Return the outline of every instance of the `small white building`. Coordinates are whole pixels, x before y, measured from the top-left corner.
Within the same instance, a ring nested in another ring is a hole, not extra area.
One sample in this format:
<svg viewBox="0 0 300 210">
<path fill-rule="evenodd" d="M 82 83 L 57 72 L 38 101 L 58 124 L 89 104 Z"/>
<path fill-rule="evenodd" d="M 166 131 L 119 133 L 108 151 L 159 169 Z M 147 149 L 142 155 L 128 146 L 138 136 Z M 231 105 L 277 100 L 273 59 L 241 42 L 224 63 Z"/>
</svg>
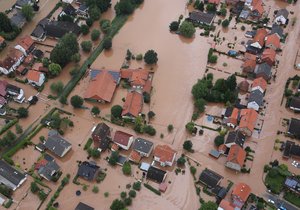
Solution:
<svg viewBox="0 0 300 210">
<path fill-rule="evenodd" d="M 28 78 L 28 83 L 34 86 L 35 86 L 39 87 L 43 85 L 45 81 L 45 75 L 41 72 L 36 71 L 32 70 L 29 70 L 26 76 L 27 80 Z"/>
<path fill-rule="evenodd" d="M 278 10 L 277 14 L 276 14 L 274 22 L 279 25 L 285 25 L 287 23 L 289 12 L 287 9 L 282 9 Z"/>
<path fill-rule="evenodd" d="M 154 150 L 154 159 L 155 161 L 160 163 L 160 165 L 164 167 L 165 166 L 172 166 L 175 160 L 176 156 L 176 151 L 172 149 L 172 148 L 167 145 L 158 145 Z"/>
</svg>

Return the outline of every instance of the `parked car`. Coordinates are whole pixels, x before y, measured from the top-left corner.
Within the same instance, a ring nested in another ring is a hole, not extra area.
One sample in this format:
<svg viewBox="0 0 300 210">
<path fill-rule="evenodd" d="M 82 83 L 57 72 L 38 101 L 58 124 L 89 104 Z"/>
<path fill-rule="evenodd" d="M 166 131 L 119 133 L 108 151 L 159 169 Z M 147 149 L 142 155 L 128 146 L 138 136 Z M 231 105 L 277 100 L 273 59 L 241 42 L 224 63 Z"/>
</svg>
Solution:
<svg viewBox="0 0 300 210">
<path fill-rule="evenodd" d="M 268 202 L 274 204 L 276 203 L 271 199 L 268 199 Z"/>
</svg>

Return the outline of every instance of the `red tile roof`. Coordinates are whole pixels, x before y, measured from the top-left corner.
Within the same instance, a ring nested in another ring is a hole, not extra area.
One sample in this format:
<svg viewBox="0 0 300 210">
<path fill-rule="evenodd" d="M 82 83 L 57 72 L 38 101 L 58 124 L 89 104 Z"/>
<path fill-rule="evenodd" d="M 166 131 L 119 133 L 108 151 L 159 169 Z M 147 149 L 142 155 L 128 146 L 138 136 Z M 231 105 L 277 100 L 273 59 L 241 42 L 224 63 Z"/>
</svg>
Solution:
<svg viewBox="0 0 300 210">
<path fill-rule="evenodd" d="M 119 146 L 118 145 L 114 143 L 111 147 L 112 152 L 113 151 L 117 151 L 119 148 Z"/>
<path fill-rule="evenodd" d="M 264 78 L 260 77 L 255 79 L 254 79 L 252 84 L 252 88 L 256 87 L 260 87 L 265 91 L 267 87 L 267 82 Z"/>
<path fill-rule="evenodd" d="M 137 151 L 133 150 L 132 151 L 129 156 L 129 159 L 134 162 L 137 163 L 139 163 L 142 157 L 141 156 Z"/>
<path fill-rule="evenodd" d="M 34 58 L 35 57 L 31 54 L 30 54 L 25 58 L 24 63 L 24 64 L 28 64 L 27 65 L 31 63 L 32 63 L 32 62 Z"/>
<path fill-rule="evenodd" d="M 240 184 L 237 184 L 234 188 L 232 192 L 232 195 L 235 196 L 239 197 L 243 202 L 246 202 L 248 198 L 251 193 L 251 189 L 247 184 L 243 183 L 238 183 Z"/>
<path fill-rule="evenodd" d="M 18 44 L 23 47 L 26 51 L 34 44 L 34 40 L 29 36 L 24 36 L 26 37 L 22 37 L 19 41 Z"/>
<path fill-rule="evenodd" d="M 271 66 L 274 65 L 274 64 L 276 60 L 276 54 L 275 50 L 271 49 L 267 48 L 269 49 L 265 49 L 262 54 L 262 61 L 266 62 L 267 63 Z"/>
<path fill-rule="evenodd" d="M 6 83 L 8 82 L 4 80 L 0 80 L 0 95 L 4 97 L 5 97 L 7 93 L 6 88 L 8 83 Z"/>
<path fill-rule="evenodd" d="M 8 70 L 9 69 L 14 65 L 15 61 L 11 58 L 7 56 L 4 60 L 0 62 L 0 66 Z"/>
<path fill-rule="evenodd" d="M 240 90 L 247 92 L 249 90 L 249 86 L 250 86 L 249 82 L 245 79 L 246 80 L 241 81 L 238 86 Z"/>
<path fill-rule="evenodd" d="M 29 70 L 26 76 L 27 79 L 32 81 L 39 82 L 40 76 L 42 73 L 37 71 L 31 70 Z"/>
<path fill-rule="evenodd" d="M 275 34 L 271 34 L 271 35 L 266 36 L 265 40 L 265 44 L 266 46 L 271 45 L 275 46 L 278 50 L 280 47 L 280 41 L 279 37 Z"/>
<path fill-rule="evenodd" d="M 132 136 L 131 134 L 126 133 L 122 131 L 116 131 L 114 137 L 113 141 L 116 143 L 117 143 L 121 145 L 128 146 L 129 140 Z"/>
<path fill-rule="evenodd" d="M 246 152 L 238 145 L 232 145 L 230 148 L 229 153 L 227 157 L 227 161 L 230 162 L 236 163 L 237 164 L 241 166 L 242 167 L 244 163 L 244 161 L 246 157 Z"/>
<path fill-rule="evenodd" d="M 133 86 L 141 86 L 148 90 L 147 91 L 145 90 L 143 91 L 150 92 L 151 88 L 151 81 L 149 81 L 149 73 L 147 70 L 143 69 L 121 69 L 120 72 L 121 78 L 124 79 L 128 79 L 132 87 Z"/>
<path fill-rule="evenodd" d="M 98 74 L 95 78 L 91 80 L 89 85 L 85 93 L 85 98 L 90 99 L 99 100 L 103 100 L 107 102 L 111 102 L 114 92 L 116 88 L 116 83 L 114 79 L 110 73 L 106 71 L 102 71 L 102 72 Z"/>
<path fill-rule="evenodd" d="M 220 0 L 208 0 L 208 3 L 213 4 L 214 4 L 218 5 L 220 2 Z"/>
<path fill-rule="evenodd" d="M 172 149 L 172 148 L 167 145 L 157 145 L 154 150 L 154 156 L 160 158 L 160 162 L 172 162 L 173 158 L 176 153 L 176 151 Z"/>
<path fill-rule="evenodd" d="M 16 62 L 17 61 L 23 56 L 23 53 L 20 51 L 16 49 L 12 48 L 11 48 L 8 55 L 10 58 Z"/>
<path fill-rule="evenodd" d="M 229 201 L 228 201 L 224 199 L 220 202 L 219 207 L 222 208 L 224 210 L 234 210 L 234 208 Z"/>
<path fill-rule="evenodd" d="M 21 74 L 25 69 L 25 66 L 23 64 L 19 66 L 16 70 L 17 72 Z"/>
<path fill-rule="evenodd" d="M 241 118 L 240 121 L 239 127 L 242 128 L 247 128 L 252 132 L 254 129 L 258 115 L 258 113 L 253 109 L 242 109 L 240 113 Z"/>
<path fill-rule="evenodd" d="M 133 91 L 128 93 L 123 106 L 122 116 L 129 115 L 136 117 L 141 113 L 143 105 L 143 98 L 142 94 L 139 93 L 135 91 Z"/>
<path fill-rule="evenodd" d="M 261 16 L 264 12 L 265 11 L 263 7 L 262 2 L 261 0 L 253 0 L 252 3 L 252 8 L 253 6 L 252 11 L 256 10 Z"/>
<path fill-rule="evenodd" d="M 231 115 L 227 120 L 227 123 L 231 123 L 235 125 L 237 125 L 237 123 L 239 115 L 239 109 L 235 108 L 234 108 Z"/>
<path fill-rule="evenodd" d="M 264 44 L 265 37 L 267 34 L 267 30 L 265 29 L 258 29 L 256 33 L 256 34 L 253 39 L 253 43 L 258 42 L 260 45 L 261 46 L 265 45 Z"/>
<path fill-rule="evenodd" d="M 254 55 L 250 53 L 246 52 L 244 55 L 244 59 L 247 60 L 256 60 L 256 55 Z"/>
</svg>

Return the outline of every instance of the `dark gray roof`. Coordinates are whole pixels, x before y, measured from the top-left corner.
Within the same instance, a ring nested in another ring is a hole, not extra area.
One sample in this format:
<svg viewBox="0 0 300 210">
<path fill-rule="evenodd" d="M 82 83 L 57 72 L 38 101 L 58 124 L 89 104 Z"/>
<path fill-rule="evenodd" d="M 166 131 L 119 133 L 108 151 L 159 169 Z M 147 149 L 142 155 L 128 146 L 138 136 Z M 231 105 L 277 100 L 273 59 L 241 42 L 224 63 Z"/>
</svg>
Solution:
<svg viewBox="0 0 300 210">
<path fill-rule="evenodd" d="M 290 155 L 291 155 L 295 157 L 296 155 L 296 157 L 300 157 L 300 146 L 295 144 L 292 144 L 290 150 Z"/>
<path fill-rule="evenodd" d="M 78 9 L 80 11 L 86 12 L 87 11 L 89 7 L 84 3 L 80 4 L 80 5 Z"/>
<path fill-rule="evenodd" d="M 244 136 L 241 132 L 237 131 L 233 131 L 229 132 L 229 133 L 225 141 L 225 144 L 235 143 L 236 144 L 242 147 L 243 147 L 244 143 L 246 139 L 245 134 Z"/>
<path fill-rule="evenodd" d="M 94 210 L 94 208 L 89 206 L 88 205 L 81 202 L 76 206 L 75 210 Z"/>
<path fill-rule="evenodd" d="M 62 157 L 67 149 L 72 145 L 60 135 L 50 135 L 52 136 L 48 136 L 48 138 L 46 142 L 44 144 L 46 148 L 55 154 L 60 157 Z"/>
<path fill-rule="evenodd" d="M 264 63 L 256 65 L 255 72 L 255 74 L 259 75 L 257 74 L 260 74 L 261 76 L 261 74 L 266 76 L 266 77 L 270 79 L 272 75 L 272 70 L 270 65 L 266 63 Z"/>
<path fill-rule="evenodd" d="M 291 149 L 294 144 L 295 146 L 295 143 L 291 141 L 286 141 L 285 146 L 283 153 L 283 156 L 289 158 L 291 154 Z"/>
<path fill-rule="evenodd" d="M 76 9 L 70 4 L 69 4 L 62 10 L 66 15 L 73 16 L 74 16 L 76 12 Z"/>
<path fill-rule="evenodd" d="M 233 107 L 227 107 L 224 114 L 224 117 L 230 117 L 232 113 L 233 109 Z"/>
<path fill-rule="evenodd" d="M 134 150 L 139 151 L 145 153 L 149 153 L 151 150 L 153 146 L 153 143 L 147 140 L 141 138 L 137 138 L 134 142 L 133 147 Z"/>
<path fill-rule="evenodd" d="M 58 38 L 60 38 L 64 36 L 65 34 L 70 33 L 74 33 L 75 35 L 79 35 L 80 33 L 80 28 L 76 23 L 72 23 L 67 21 L 50 21 L 44 26 L 44 30 L 47 36 Z"/>
<path fill-rule="evenodd" d="M 192 22 L 193 21 L 204 23 L 208 25 L 210 25 L 213 20 L 215 16 L 215 14 L 211 13 L 206 13 L 199 11 L 194 11 L 189 14 L 189 18 Z"/>
<path fill-rule="evenodd" d="M 20 11 L 16 11 L 18 12 L 14 14 L 10 19 L 11 23 L 19 28 L 22 28 L 25 23 L 26 23 L 26 19 Z"/>
<path fill-rule="evenodd" d="M 300 98 L 298 97 L 292 97 L 290 103 L 290 107 L 292 107 L 300 109 Z"/>
<path fill-rule="evenodd" d="M 276 24 L 273 24 L 272 27 L 270 35 L 271 34 L 277 34 L 281 39 L 283 35 L 283 28 L 280 26 Z"/>
<path fill-rule="evenodd" d="M 153 180 L 159 183 L 162 183 L 164 180 L 165 176 L 167 172 L 159 169 L 155 167 L 151 166 L 150 166 L 147 172 L 147 174 L 146 178 L 149 179 Z"/>
<path fill-rule="evenodd" d="M 17 6 L 21 7 L 28 4 L 32 4 L 32 1 L 30 0 L 17 0 L 16 2 L 16 6 Z"/>
<path fill-rule="evenodd" d="M 53 175 L 54 175 L 54 173 L 58 172 L 60 169 L 59 165 L 54 161 L 56 160 L 54 160 L 49 162 L 44 166 L 40 167 L 39 171 L 38 169 L 38 174 L 41 176 L 45 177 L 47 180 L 51 180 Z"/>
<path fill-rule="evenodd" d="M 117 161 L 118 164 L 123 165 L 127 160 L 127 158 L 125 156 L 119 155 Z"/>
<path fill-rule="evenodd" d="M 19 94 L 21 89 L 21 88 L 18 87 L 14 85 L 8 84 L 6 86 L 6 90 L 10 92 L 15 92 L 13 93 Z"/>
<path fill-rule="evenodd" d="M 92 134 L 92 136 L 94 139 L 96 135 L 97 137 L 100 141 L 99 144 L 100 142 L 99 148 L 103 149 L 101 150 L 105 150 L 109 147 L 110 139 L 110 128 L 107 124 L 103 123 L 99 123 L 95 129 Z"/>
<path fill-rule="evenodd" d="M 116 71 L 111 70 L 107 70 L 108 73 L 113 77 L 114 81 L 118 84 L 120 79 L 120 73 Z M 99 74 L 103 72 L 103 70 L 98 70 L 92 69 L 90 72 L 90 78 L 93 79 Z"/>
<path fill-rule="evenodd" d="M 19 171 L 4 161 L 2 160 L 0 160 L 0 177 L 2 177 L 4 178 L 16 186 L 18 186 L 23 179 L 26 178 L 25 174 Z"/>
<path fill-rule="evenodd" d="M 286 9 L 282 9 L 278 10 L 278 11 L 276 15 L 276 17 L 282 16 L 286 18 L 286 20 L 289 14 L 289 11 Z"/>
<path fill-rule="evenodd" d="M 200 182 L 201 182 L 205 185 L 210 188 L 213 188 L 217 186 L 220 181 L 223 177 L 215 172 L 211 170 L 207 169 L 206 169 L 201 172 L 203 173 L 201 173 L 199 178 Z"/>
<path fill-rule="evenodd" d="M 300 192 L 300 180 L 294 177 L 287 177 L 284 184 L 285 184 L 285 186 L 293 190 Z"/>
<path fill-rule="evenodd" d="M 37 25 L 31 34 L 31 36 L 39 38 L 44 36 L 43 35 L 45 34 L 44 28 L 42 26 L 38 25 Z"/>
<path fill-rule="evenodd" d="M 252 91 L 249 96 L 248 101 L 248 103 L 252 102 L 256 102 L 260 107 L 263 105 L 263 99 L 264 95 L 260 90 L 256 89 L 257 90 Z"/>
<path fill-rule="evenodd" d="M 91 162 L 83 161 L 79 166 L 77 174 L 79 176 L 90 181 L 92 181 L 94 179 L 100 168 L 100 167 L 95 164 L 97 163 Z"/>
<path fill-rule="evenodd" d="M 290 120 L 290 124 L 288 129 L 288 133 L 294 136 L 299 139 L 300 139 L 300 120 L 295 118 L 293 118 Z"/>
</svg>

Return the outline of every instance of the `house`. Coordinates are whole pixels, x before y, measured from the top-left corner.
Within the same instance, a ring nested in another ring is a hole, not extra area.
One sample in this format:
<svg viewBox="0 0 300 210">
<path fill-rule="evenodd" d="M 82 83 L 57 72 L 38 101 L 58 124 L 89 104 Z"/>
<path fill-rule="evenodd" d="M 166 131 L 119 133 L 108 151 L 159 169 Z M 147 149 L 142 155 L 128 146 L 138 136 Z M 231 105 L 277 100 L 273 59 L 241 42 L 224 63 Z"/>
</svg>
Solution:
<svg viewBox="0 0 300 210">
<path fill-rule="evenodd" d="M 280 49 L 280 38 L 277 34 L 273 33 L 274 34 L 267 35 L 265 39 L 265 47 L 270 48 L 274 50 L 275 50 L 275 51 Z"/>
<path fill-rule="evenodd" d="M 90 205 L 84 204 L 86 203 L 79 202 L 75 209 L 76 210 L 94 210 L 94 208 L 89 206 Z"/>
<path fill-rule="evenodd" d="M 253 109 L 257 111 L 263 106 L 264 102 L 265 101 L 263 99 L 264 95 L 261 91 L 257 89 L 257 90 L 252 91 L 249 96 L 248 101 L 247 108 L 249 109 Z"/>
<path fill-rule="evenodd" d="M 129 150 L 130 147 L 133 142 L 134 139 L 133 135 L 126 133 L 122 131 L 116 131 L 113 139 L 113 142 L 123 149 L 128 150 Z"/>
<path fill-rule="evenodd" d="M 276 15 L 275 16 L 274 22 L 279 25 L 283 25 L 287 24 L 287 23 L 289 12 L 288 10 L 284 8 L 285 9 L 282 9 L 278 10 Z"/>
<path fill-rule="evenodd" d="M 194 11 L 190 13 L 189 14 L 189 18 L 187 19 L 196 24 L 201 24 L 208 25 L 208 26 L 212 25 L 213 21 L 214 21 L 215 15 L 214 13 L 207 13 L 200 11 Z"/>
<path fill-rule="evenodd" d="M 98 175 L 100 171 L 100 167 L 96 165 L 96 163 L 92 161 L 89 162 L 85 161 L 81 163 L 80 163 L 78 168 L 77 175 L 77 176 L 87 180 L 89 181 L 93 181 Z"/>
<path fill-rule="evenodd" d="M 45 25 L 48 24 L 49 20 L 46 18 L 42 18 L 44 19 L 40 20 L 33 31 L 30 36 L 31 36 L 32 39 L 38 41 L 42 42 L 43 41 L 47 38 L 46 37 Z"/>
<path fill-rule="evenodd" d="M 108 149 L 110 141 L 111 141 L 111 132 L 110 128 L 107 124 L 103 123 L 99 123 L 93 131 L 92 133 L 92 137 L 94 144 L 95 148 L 97 148 L 101 151 L 106 151 L 104 150 Z"/>
<path fill-rule="evenodd" d="M 25 5 L 31 5 L 32 6 L 33 5 L 33 1 L 31 0 L 17 0 L 15 4 L 15 7 L 18 9 L 23 9 L 21 8 Z"/>
<path fill-rule="evenodd" d="M 142 158 L 142 157 L 139 152 L 138 152 L 134 150 L 132 150 L 130 154 L 128 159 L 133 162 L 138 164 L 141 160 Z"/>
<path fill-rule="evenodd" d="M 150 94 L 152 87 L 152 75 L 145 69 L 122 69 L 120 70 L 121 78 L 127 80 L 130 84 L 133 90 L 135 90 L 143 93 L 145 92 Z"/>
<path fill-rule="evenodd" d="M 81 32 L 80 28 L 76 23 L 72 23 L 68 21 L 60 21 L 48 20 L 48 23 L 44 25 L 44 30 L 46 34 L 47 37 L 50 37 L 58 39 L 62 37 L 66 34 L 68 33 L 72 33 L 76 35 L 77 37 Z"/>
<path fill-rule="evenodd" d="M 29 70 L 26 76 L 27 79 L 29 84 L 33 85 L 34 86 L 38 87 L 42 86 L 45 81 L 45 75 L 42 73 L 37 71 L 31 70 Z"/>
<path fill-rule="evenodd" d="M 9 73 L 14 71 L 14 67 L 13 66 L 15 62 L 13 59 L 7 56 L 3 61 L 0 61 L 0 69 L 1 73 L 6 75 L 9 74 Z"/>
<path fill-rule="evenodd" d="M 32 54 L 30 54 L 24 59 L 23 64 L 26 66 L 28 66 L 32 64 L 34 60 L 34 55 Z"/>
<path fill-rule="evenodd" d="M 271 66 L 267 63 L 266 62 L 256 65 L 256 67 L 254 71 L 254 72 L 256 76 L 256 78 L 262 77 L 267 81 L 269 81 L 271 79 L 272 75 L 272 71 Z"/>
<path fill-rule="evenodd" d="M 14 191 L 18 188 L 26 181 L 27 177 L 26 177 L 27 175 L 22 172 L 21 172 L 12 166 L 7 163 L 3 160 L 0 160 L 0 183 L 6 186 Z"/>
<path fill-rule="evenodd" d="M 84 97 L 84 99 L 103 103 L 107 102 L 111 102 L 113 96 L 116 88 L 117 84 L 113 76 L 107 71 L 102 71 L 102 72 L 98 74 L 93 78 L 92 78 L 86 91 Z"/>
<path fill-rule="evenodd" d="M 18 67 L 24 59 L 24 56 L 22 52 L 16 49 L 12 48 L 13 49 L 10 49 L 8 54 L 3 61 L 0 62 L 0 69 L 1 73 L 5 74 L 6 75 L 12 72 L 18 68 Z"/>
<path fill-rule="evenodd" d="M 147 172 L 146 178 L 154 181 L 158 183 L 162 183 L 165 179 L 167 175 L 167 172 L 152 166 L 150 166 Z"/>
<path fill-rule="evenodd" d="M 140 115 L 142 111 L 143 103 L 143 95 L 140 93 L 136 91 L 132 91 L 127 94 L 122 110 L 122 115 L 121 113 L 122 118 L 133 119 L 134 119 Z"/>
<path fill-rule="evenodd" d="M 68 141 L 58 134 L 59 133 L 53 130 L 49 131 L 47 141 L 44 142 L 44 144 L 46 148 L 47 149 L 59 157 L 63 157 L 70 151 L 72 146 Z"/>
<path fill-rule="evenodd" d="M 265 11 L 263 7 L 263 3 L 262 0 L 252 0 L 250 8 L 251 9 L 251 13 L 250 14 L 251 18 L 256 19 L 254 20 L 260 19 L 263 15 Z"/>
<path fill-rule="evenodd" d="M 251 44 L 251 46 L 255 48 L 262 49 L 264 45 L 264 41 L 267 34 L 267 33 L 266 29 L 258 29 L 255 36 L 254 36 L 253 40 Z"/>
<path fill-rule="evenodd" d="M 167 145 L 157 145 L 154 150 L 153 154 L 154 158 L 155 161 L 159 162 L 161 166 L 172 166 L 175 160 L 176 156 L 176 151 L 172 149 L 172 148 Z"/>
<path fill-rule="evenodd" d="M 203 170 L 200 175 L 199 180 L 201 183 L 211 189 L 214 188 L 219 185 L 221 181 L 223 178 L 224 177 L 211 170 L 206 168 L 206 169 Z"/>
<path fill-rule="evenodd" d="M 288 158 L 300 159 L 300 145 L 296 145 L 295 142 L 290 141 L 286 141 L 285 146 L 283 152 L 283 158 L 290 159 Z"/>
<path fill-rule="evenodd" d="M 227 126 L 234 128 L 238 125 L 239 111 L 239 109 L 235 108 L 233 108 L 230 116 L 229 117 L 225 117 L 224 122 Z"/>
<path fill-rule="evenodd" d="M 46 161 L 48 162 L 44 165 L 40 167 L 39 166 L 38 173 L 42 178 L 43 178 L 49 181 L 51 181 L 56 174 L 60 171 L 60 167 L 59 166 L 54 159 L 53 157 L 52 160 L 53 161 Z"/>
<path fill-rule="evenodd" d="M 277 24 L 273 24 L 271 30 L 270 34 L 274 34 L 278 36 L 280 40 L 281 38 L 282 40 L 284 33 L 283 32 L 283 28 Z"/>
<path fill-rule="evenodd" d="M 74 16 L 72 17 L 76 16 L 76 9 L 69 3 L 62 11 L 59 15 L 61 17 L 65 15 L 70 16 Z"/>
<path fill-rule="evenodd" d="M 244 143 L 246 139 L 246 136 L 240 132 L 238 131 L 230 131 L 228 134 L 224 143 L 226 146 L 227 147 L 229 148 L 234 145 L 238 145 L 243 148 Z"/>
<path fill-rule="evenodd" d="M 251 86 L 251 91 L 258 90 L 259 90 L 263 93 L 265 93 L 267 86 L 267 82 L 264 78 L 260 77 L 255 79 L 254 79 Z"/>
<path fill-rule="evenodd" d="M 35 47 L 34 44 L 35 44 L 33 39 L 29 36 L 24 36 L 26 37 L 21 38 L 18 43 L 14 48 L 21 51 L 26 57 L 31 51 L 33 51 L 34 47 Z"/>
<path fill-rule="evenodd" d="M 258 117 L 258 113 L 253 109 L 242 109 L 240 113 L 240 117 L 241 116 L 239 125 L 238 130 L 242 132 L 243 134 L 247 136 L 251 136 L 254 130 L 256 123 L 256 121 Z"/>
<path fill-rule="evenodd" d="M 210 4 L 213 4 L 218 5 L 220 2 L 220 0 L 208 0 L 209 5 Z"/>
<path fill-rule="evenodd" d="M 271 66 L 273 66 L 275 64 L 276 58 L 276 54 L 275 50 L 271 48 L 268 48 L 264 50 L 261 56 L 262 63 L 263 62 L 264 62 Z M 276 34 L 275 36 L 277 37 Z"/>
<path fill-rule="evenodd" d="M 244 204 L 247 200 L 251 193 L 251 189 L 247 184 L 243 183 L 238 183 L 233 189 L 232 194 L 231 192 L 232 205 L 240 209 L 242 208 Z"/>
<path fill-rule="evenodd" d="M 300 98 L 298 97 L 291 97 L 290 103 L 289 104 L 289 108 L 295 111 L 296 113 L 296 111 L 299 112 L 300 110 Z"/>
<path fill-rule="evenodd" d="M 243 149 L 243 148 L 236 144 L 230 147 L 229 153 L 226 161 L 225 166 L 229 168 L 237 171 L 241 171 L 242 167 L 243 167 L 244 161 L 246 157 L 246 153 Z"/>
<path fill-rule="evenodd" d="M 287 177 L 284 183 L 284 185 L 287 189 L 292 191 L 298 194 L 300 194 L 300 180 L 295 177 Z"/>
<path fill-rule="evenodd" d="M 89 12 L 88 14 L 89 8 L 86 4 L 87 3 L 81 3 L 79 7 L 76 11 L 76 13 L 78 17 L 86 19 L 89 18 Z"/>
<path fill-rule="evenodd" d="M 256 65 L 256 60 L 252 60 L 248 59 L 247 60 L 246 59 L 242 65 L 242 69 L 243 73 L 249 74 L 247 73 L 253 73 L 255 69 Z"/>
<path fill-rule="evenodd" d="M 216 210 L 238 210 L 236 209 L 235 209 L 234 205 L 233 207 L 232 204 L 230 202 L 224 199 L 220 202 L 218 209 Z"/>
<path fill-rule="evenodd" d="M 23 27 L 27 21 L 26 20 L 26 19 L 23 14 L 19 11 L 17 11 L 10 19 L 11 24 L 15 26 L 20 29 L 23 28 Z"/>
<path fill-rule="evenodd" d="M 7 84 L 6 87 L 6 91 L 9 95 L 13 97 L 13 100 L 18 103 L 23 103 L 25 99 L 25 95 L 23 89 L 13 85 L 9 84 Z"/>
<path fill-rule="evenodd" d="M 133 150 L 137 151 L 141 156 L 149 157 L 153 149 L 153 143 L 147 140 L 141 138 L 137 138 L 137 140 L 136 138 L 133 144 Z"/>
<path fill-rule="evenodd" d="M 238 84 L 238 86 L 239 90 L 243 92 L 248 92 L 249 90 L 250 85 L 248 81 L 246 79 L 242 81 Z"/>
<path fill-rule="evenodd" d="M 287 133 L 292 136 L 298 139 L 300 139 L 300 120 L 295 118 L 291 118 L 290 123 L 288 128 L 288 132 Z"/>
</svg>

